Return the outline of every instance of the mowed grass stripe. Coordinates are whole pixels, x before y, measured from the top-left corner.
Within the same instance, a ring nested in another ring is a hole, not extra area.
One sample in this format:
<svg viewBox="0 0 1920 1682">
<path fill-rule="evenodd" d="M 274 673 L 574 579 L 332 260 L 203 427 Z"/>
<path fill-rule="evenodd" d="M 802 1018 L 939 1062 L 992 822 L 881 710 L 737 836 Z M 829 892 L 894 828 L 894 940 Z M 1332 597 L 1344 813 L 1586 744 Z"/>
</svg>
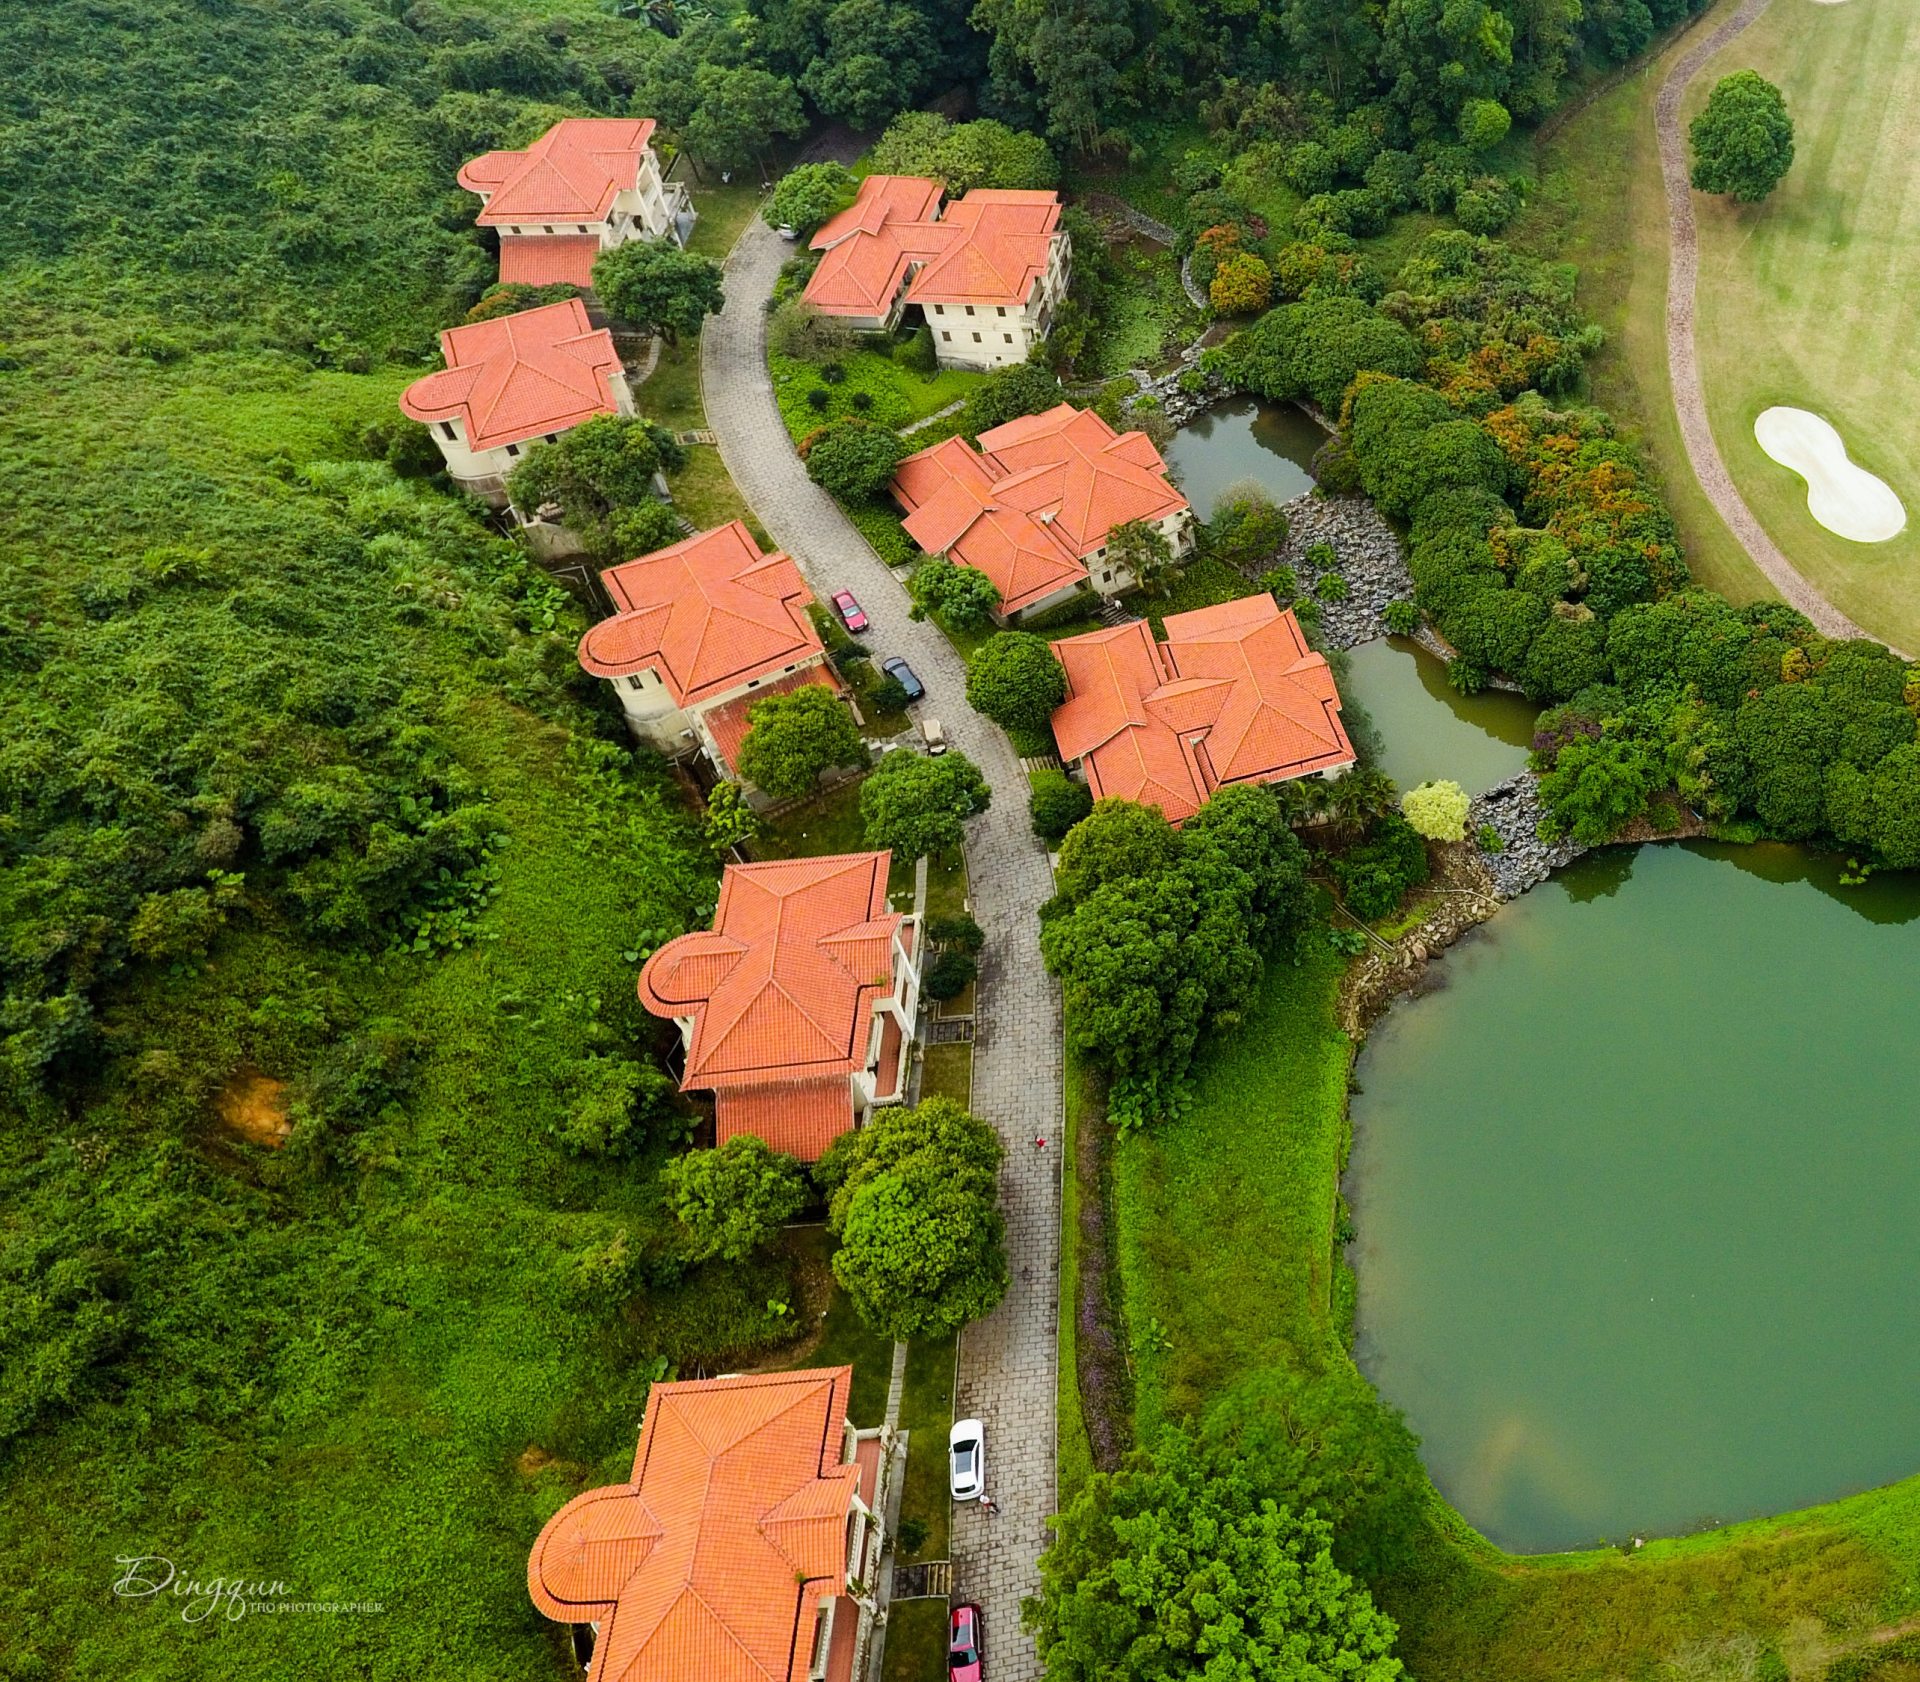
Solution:
<svg viewBox="0 0 1920 1682">
<path fill-rule="evenodd" d="M 1920 651 L 1920 442 L 1910 421 L 1920 395 L 1911 350 L 1920 331 L 1920 293 L 1909 280 L 1920 257 L 1920 182 L 1911 164 L 1920 140 L 1920 11 L 1898 0 L 1853 0 L 1836 7 L 1791 0 L 1774 8 L 1707 67 L 1689 94 L 1689 112 L 1703 105 L 1718 77 L 1751 67 L 1781 86 L 1796 124 L 1797 162 L 1772 198 L 1757 207 L 1699 200 L 1702 271 L 1698 330 L 1712 423 L 1730 469 L 1755 513 L 1810 580 L 1858 622 L 1903 648 Z M 1765 456 L 1752 436 L 1753 419 L 1773 403 L 1802 407 L 1826 416 L 1841 430 L 1853 459 L 1893 485 L 1915 522 L 1885 545 L 1854 545 L 1824 530 L 1808 513 L 1801 479 Z"/>
</svg>

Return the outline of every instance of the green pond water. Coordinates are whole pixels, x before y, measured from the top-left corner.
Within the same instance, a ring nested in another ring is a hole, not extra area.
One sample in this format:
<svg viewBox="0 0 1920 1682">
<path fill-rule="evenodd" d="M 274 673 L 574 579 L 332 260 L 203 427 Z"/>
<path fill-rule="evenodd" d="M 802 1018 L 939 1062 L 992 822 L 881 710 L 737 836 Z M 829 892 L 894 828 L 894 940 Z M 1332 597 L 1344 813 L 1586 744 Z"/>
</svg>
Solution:
<svg viewBox="0 0 1920 1682">
<path fill-rule="evenodd" d="M 1355 710 L 1363 711 L 1377 738 L 1377 763 L 1403 791 L 1433 778 L 1457 781 L 1472 795 L 1495 785 L 1525 766 L 1538 707 L 1515 693 L 1489 690 L 1467 698 L 1448 686 L 1444 661 L 1409 639 L 1383 638 L 1356 647 L 1348 653 L 1349 670 L 1339 684 L 1351 727 Z"/>
<path fill-rule="evenodd" d="M 1299 408 L 1242 398 L 1216 405 L 1183 427 L 1175 436 L 1165 456 L 1173 475 L 1202 519 L 1210 516 L 1224 492 L 1238 482 L 1249 480 L 1259 483 L 1276 502 L 1288 501 L 1311 490 L 1315 482 L 1308 468 L 1314 454 L 1326 441 L 1327 434 Z"/>
<path fill-rule="evenodd" d="M 1348 1191 L 1356 1213 L 1360 1364 L 1413 1425 L 1438 1488 L 1495 1543 L 1529 1553 L 1691 1529 L 1814 1503 L 1920 1471 L 1920 1035 L 1913 1026 L 1920 943 L 1920 882 L 1899 876 L 1841 888 L 1837 863 L 1788 848 L 1690 844 L 1609 850 L 1582 860 L 1463 940 L 1434 967 L 1435 990 L 1392 1008 L 1360 1057 Z"/>
</svg>

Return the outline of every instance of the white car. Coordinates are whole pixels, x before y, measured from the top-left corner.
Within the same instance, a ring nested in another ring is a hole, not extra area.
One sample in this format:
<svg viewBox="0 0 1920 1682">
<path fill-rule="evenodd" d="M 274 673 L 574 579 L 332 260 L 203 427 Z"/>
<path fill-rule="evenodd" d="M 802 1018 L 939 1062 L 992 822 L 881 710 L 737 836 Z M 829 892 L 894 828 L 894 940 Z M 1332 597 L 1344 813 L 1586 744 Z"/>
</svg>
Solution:
<svg viewBox="0 0 1920 1682">
<path fill-rule="evenodd" d="M 952 1498 L 956 1501 L 977 1501 L 985 1492 L 984 1430 L 981 1421 L 973 1418 L 956 1422 L 951 1429 L 949 1437 L 950 1480 Z"/>
</svg>

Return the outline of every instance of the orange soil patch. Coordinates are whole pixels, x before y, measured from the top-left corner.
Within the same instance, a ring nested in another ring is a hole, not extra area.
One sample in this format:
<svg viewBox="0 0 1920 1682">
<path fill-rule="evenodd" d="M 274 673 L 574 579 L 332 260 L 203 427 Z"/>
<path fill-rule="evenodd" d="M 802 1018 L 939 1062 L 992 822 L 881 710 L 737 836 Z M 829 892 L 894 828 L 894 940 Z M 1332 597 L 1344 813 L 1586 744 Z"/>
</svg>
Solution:
<svg viewBox="0 0 1920 1682">
<path fill-rule="evenodd" d="M 286 1101 L 287 1084 L 249 1066 L 239 1070 L 222 1090 L 218 1100 L 218 1113 L 224 1125 L 250 1142 L 278 1150 L 293 1132 Z"/>
</svg>

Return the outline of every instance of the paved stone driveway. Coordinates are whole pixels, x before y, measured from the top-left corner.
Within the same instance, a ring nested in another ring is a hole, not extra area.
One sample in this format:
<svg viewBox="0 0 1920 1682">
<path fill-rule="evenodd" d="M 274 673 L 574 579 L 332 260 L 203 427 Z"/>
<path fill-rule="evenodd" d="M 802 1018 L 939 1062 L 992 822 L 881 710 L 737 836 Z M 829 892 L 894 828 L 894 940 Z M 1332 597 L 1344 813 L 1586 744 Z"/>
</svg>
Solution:
<svg viewBox="0 0 1920 1682">
<path fill-rule="evenodd" d="M 984 1610 L 990 1673 L 999 1682 L 1026 1682 L 1040 1673 L 1031 1640 L 1019 1628 L 1020 1599 L 1038 1590 L 1037 1559 L 1055 1503 L 1060 1121 L 1063 1070 L 1059 997 L 1039 958 L 1036 912 L 1053 891 L 1047 858 L 1027 824 L 1027 780 L 1005 736 L 964 702 L 964 663 L 934 625 L 909 621 L 906 593 L 829 496 L 807 479 L 775 406 L 764 357 L 765 304 L 789 247 L 756 219 L 727 260 L 725 309 L 702 334 L 702 374 L 706 414 L 732 478 L 776 544 L 793 557 L 823 601 L 833 589 L 852 588 L 872 618 L 875 656 L 903 654 L 929 689 L 920 709 L 941 719 L 953 746 L 979 765 L 993 790 L 993 806 L 972 823 L 966 849 L 975 915 L 988 936 L 978 988 L 973 1093 L 975 1110 L 998 1127 L 1009 1153 L 1002 1180 L 1013 1282 L 1000 1309 L 962 1334 L 956 1416 L 978 1416 L 985 1423 L 990 1493 L 1000 1509 L 991 1517 L 973 1504 L 955 1511 L 952 1544 L 955 1600 L 976 1600 Z"/>
</svg>

